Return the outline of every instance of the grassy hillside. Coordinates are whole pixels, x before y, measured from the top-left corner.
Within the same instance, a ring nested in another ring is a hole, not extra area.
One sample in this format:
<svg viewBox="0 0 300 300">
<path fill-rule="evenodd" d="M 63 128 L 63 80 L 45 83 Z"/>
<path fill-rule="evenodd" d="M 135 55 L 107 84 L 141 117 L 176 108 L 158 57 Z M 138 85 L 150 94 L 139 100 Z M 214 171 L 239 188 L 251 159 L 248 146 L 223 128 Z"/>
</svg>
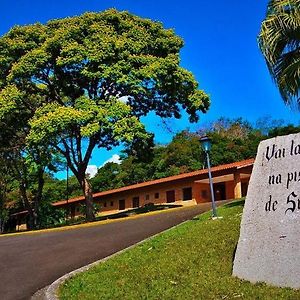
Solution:
<svg viewBox="0 0 300 300">
<path fill-rule="evenodd" d="M 243 201 L 239 201 L 224 206 L 217 211 L 224 219 L 214 220 L 209 220 L 209 212 L 158 236 L 97 266 L 85 273 L 80 274 L 66 282 L 60 289 L 60 299 L 147 299 L 291 299 L 300 299 L 300 291 L 272 287 L 262 283 L 254 285 L 231 276 L 233 254 L 238 239 L 240 222 L 243 205 Z"/>
</svg>

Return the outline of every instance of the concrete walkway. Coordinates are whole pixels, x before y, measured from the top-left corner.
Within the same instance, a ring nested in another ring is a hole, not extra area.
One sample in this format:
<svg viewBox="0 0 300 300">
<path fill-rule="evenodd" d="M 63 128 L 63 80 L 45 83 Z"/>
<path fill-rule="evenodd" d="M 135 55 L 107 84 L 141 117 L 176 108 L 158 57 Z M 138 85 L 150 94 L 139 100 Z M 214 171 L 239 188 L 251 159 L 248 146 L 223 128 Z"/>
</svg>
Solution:
<svg viewBox="0 0 300 300">
<path fill-rule="evenodd" d="M 210 209 L 210 203 L 206 203 L 195 206 L 171 210 L 157 214 L 144 215 L 137 218 L 130 218 L 106 224 L 55 232 L 47 232 L 0 237 L 0 300 L 10 300 L 29 299 L 38 290 L 48 285 L 66 273 L 85 265 L 110 255 L 155 234 L 167 229 Z"/>
</svg>

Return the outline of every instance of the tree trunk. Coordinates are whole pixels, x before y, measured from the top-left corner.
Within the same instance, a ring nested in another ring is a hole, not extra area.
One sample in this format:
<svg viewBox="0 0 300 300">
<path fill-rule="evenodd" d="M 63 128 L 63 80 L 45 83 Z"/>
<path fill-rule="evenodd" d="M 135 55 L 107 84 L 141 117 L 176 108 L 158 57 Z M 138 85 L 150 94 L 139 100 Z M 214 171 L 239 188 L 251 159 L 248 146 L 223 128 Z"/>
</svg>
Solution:
<svg viewBox="0 0 300 300">
<path fill-rule="evenodd" d="M 1 216 L 0 218 L 0 233 L 1 235 L 4 231 L 4 228 L 5 222 L 2 218 Z"/>
<path fill-rule="evenodd" d="M 83 191 L 85 198 L 85 206 L 86 204 L 85 210 L 86 216 L 86 220 L 90 222 L 95 220 L 95 217 L 93 205 L 93 198 L 91 186 L 85 175 L 85 173 L 80 181 L 81 187 Z"/>
<path fill-rule="evenodd" d="M 35 225 L 36 223 L 35 219 L 36 217 L 32 208 L 29 202 L 26 191 L 25 184 L 22 182 L 19 187 L 22 200 L 24 201 L 26 209 L 27 209 L 29 217 L 28 224 L 28 229 L 30 230 L 35 229 Z"/>
<path fill-rule="evenodd" d="M 38 186 L 34 199 L 34 212 L 33 210 L 34 218 L 34 225 L 35 227 L 39 226 L 40 228 L 40 224 L 38 224 L 39 220 L 39 209 L 40 203 L 42 199 L 44 183 L 44 170 L 41 166 L 41 168 L 39 168 L 37 176 L 38 176 Z"/>
</svg>

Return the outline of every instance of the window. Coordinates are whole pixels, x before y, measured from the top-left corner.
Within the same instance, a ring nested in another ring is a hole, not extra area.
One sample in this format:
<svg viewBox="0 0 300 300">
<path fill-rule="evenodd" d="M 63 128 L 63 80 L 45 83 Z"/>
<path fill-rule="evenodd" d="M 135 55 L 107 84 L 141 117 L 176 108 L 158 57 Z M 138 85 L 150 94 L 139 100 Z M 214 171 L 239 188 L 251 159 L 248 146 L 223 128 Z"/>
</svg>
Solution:
<svg viewBox="0 0 300 300">
<path fill-rule="evenodd" d="M 76 210 L 76 212 L 80 212 L 80 207 L 77 207 Z"/>
<path fill-rule="evenodd" d="M 132 207 L 134 208 L 139 207 L 139 197 L 133 197 L 132 202 Z"/>
<path fill-rule="evenodd" d="M 157 191 L 155 194 L 155 199 L 158 199 L 159 197 L 159 193 Z"/>
<path fill-rule="evenodd" d="M 105 201 L 103 204 L 104 207 L 107 207 L 107 203 Z"/>
<path fill-rule="evenodd" d="M 192 188 L 190 187 L 186 188 L 183 188 L 183 199 L 184 201 L 188 200 L 192 200 Z"/>
<path fill-rule="evenodd" d="M 112 200 L 110 203 L 110 206 L 113 206 L 114 202 Z"/>
<path fill-rule="evenodd" d="M 149 200 L 150 198 L 149 194 L 148 194 L 145 196 L 145 200 Z"/>
</svg>

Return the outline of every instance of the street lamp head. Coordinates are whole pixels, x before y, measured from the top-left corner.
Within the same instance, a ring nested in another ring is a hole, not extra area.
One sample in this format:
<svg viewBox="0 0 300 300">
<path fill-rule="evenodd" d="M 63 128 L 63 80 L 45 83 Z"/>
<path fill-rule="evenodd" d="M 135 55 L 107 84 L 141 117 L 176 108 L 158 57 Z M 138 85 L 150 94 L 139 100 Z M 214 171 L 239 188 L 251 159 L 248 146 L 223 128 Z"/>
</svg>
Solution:
<svg viewBox="0 0 300 300">
<path fill-rule="evenodd" d="M 204 151 L 207 152 L 209 152 L 211 149 L 211 139 L 209 137 L 205 136 L 200 138 L 200 142 Z"/>
</svg>

